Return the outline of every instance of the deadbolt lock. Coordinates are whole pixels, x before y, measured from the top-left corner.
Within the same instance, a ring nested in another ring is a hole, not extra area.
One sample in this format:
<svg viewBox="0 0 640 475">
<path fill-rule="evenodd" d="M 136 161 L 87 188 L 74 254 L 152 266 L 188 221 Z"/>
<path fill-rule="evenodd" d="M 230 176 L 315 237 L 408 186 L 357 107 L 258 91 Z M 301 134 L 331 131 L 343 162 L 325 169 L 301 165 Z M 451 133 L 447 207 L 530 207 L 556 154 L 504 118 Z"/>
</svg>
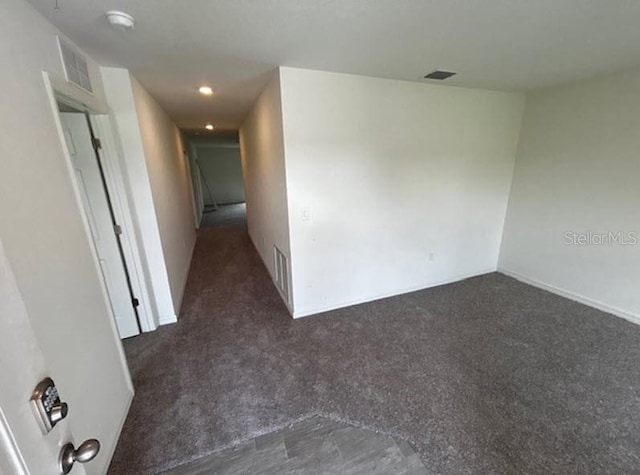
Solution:
<svg viewBox="0 0 640 475">
<path fill-rule="evenodd" d="M 56 424 L 67 416 L 68 411 L 68 407 L 67 403 L 61 401 L 55 384 L 51 378 L 47 377 L 40 382 L 33 391 L 31 398 L 31 402 L 34 413 L 41 429 L 45 435 L 51 431 Z"/>
</svg>

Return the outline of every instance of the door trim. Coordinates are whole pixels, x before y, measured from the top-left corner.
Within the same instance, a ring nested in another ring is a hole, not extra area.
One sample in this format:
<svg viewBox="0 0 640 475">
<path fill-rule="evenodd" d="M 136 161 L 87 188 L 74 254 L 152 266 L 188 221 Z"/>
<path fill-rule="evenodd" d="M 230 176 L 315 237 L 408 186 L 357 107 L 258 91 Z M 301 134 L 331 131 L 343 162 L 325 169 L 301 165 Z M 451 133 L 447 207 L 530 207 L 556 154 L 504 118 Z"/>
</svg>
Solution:
<svg viewBox="0 0 640 475">
<path fill-rule="evenodd" d="M 144 277 L 145 273 L 145 267 L 141 259 L 141 250 L 136 241 L 133 221 L 128 203 L 123 171 L 120 165 L 118 150 L 109 116 L 105 115 L 89 115 L 94 130 L 101 141 L 102 148 L 98 155 L 104 172 L 108 190 L 116 219 L 123 231 L 120 238 L 133 293 L 139 301 L 137 312 L 141 330 L 147 332 L 155 330 L 157 326 L 153 317 L 152 304 L 149 291 Z"/>
<path fill-rule="evenodd" d="M 94 97 L 64 82 L 53 80 L 46 70 L 43 74 L 45 88 L 48 98 L 54 123 L 65 159 L 65 163 L 73 191 L 80 214 L 86 236 L 92 251 L 92 258 L 103 296 L 104 303 L 107 311 L 110 316 L 110 324 L 125 377 L 127 386 L 133 396 L 134 389 L 128 365 L 117 327 L 115 317 L 112 310 L 105 282 L 101 277 L 101 269 L 97 253 L 86 214 L 82 211 L 83 207 L 81 193 L 77 182 L 74 177 L 74 171 L 70 155 L 59 115 L 57 103 L 60 97 L 67 98 L 74 104 L 79 104 L 92 113 L 104 113 L 109 109 Z M 83 101 L 85 94 L 89 100 Z"/>
<path fill-rule="evenodd" d="M 105 174 L 109 196 L 113 204 L 115 217 L 123 232 L 120 238 L 129 275 L 132 289 L 139 303 L 137 311 L 141 332 L 149 332 L 157 329 L 158 323 L 155 318 L 156 311 L 154 305 L 152 288 L 147 275 L 147 267 L 142 259 L 143 251 L 141 244 L 137 241 L 132 209 L 125 179 L 125 175 L 120 158 L 124 154 L 114 136 L 114 125 L 108 113 L 109 109 L 107 105 L 93 97 L 64 82 L 60 82 L 50 75 L 43 73 L 48 77 L 53 89 L 54 101 L 63 102 L 82 111 L 88 112 L 92 128 L 101 141 L 102 148 L 98 156 Z M 68 161 L 68 166 L 72 166 L 70 158 L 65 149 L 65 155 Z M 66 149 L 66 143 L 62 134 L 63 148 Z M 56 105 L 54 112 L 57 120 L 58 109 Z M 86 100 L 78 95 L 87 95 Z"/>
</svg>

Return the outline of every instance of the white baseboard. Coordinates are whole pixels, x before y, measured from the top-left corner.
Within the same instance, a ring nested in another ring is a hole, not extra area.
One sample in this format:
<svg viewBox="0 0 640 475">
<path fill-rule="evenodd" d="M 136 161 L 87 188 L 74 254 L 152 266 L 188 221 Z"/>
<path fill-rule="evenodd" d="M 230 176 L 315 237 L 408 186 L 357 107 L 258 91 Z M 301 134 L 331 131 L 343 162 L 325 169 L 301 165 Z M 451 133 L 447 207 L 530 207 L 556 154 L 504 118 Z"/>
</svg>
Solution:
<svg viewBox="0 0 640 475">
<path fill-rule="evenodd" d="M 169 315 L 160 316 L 159 319 L 159 325 L 164 325 L 176 323 L 178 319 L 176 315 L 174 314 Z"/>
<path fill-rule="evenodd" d="M 496 268 L 490 268 L 481 271 L 453 277 L 432 283 L 426 284 L 421 284 L 417 286 L 404 289 L 396 290 L 386 293 L 378 295 L 331 305 L 309 309 L 294 311 L 293 317 L 297 319 L 347 307 L 375 301 L 391 297 L 445 285 L 486 274 L 496 272 Z"/>
<path fill-rule="evenodd" d="M 183 279 L 183 283 L 180 296 L 179 301 L 178 309 L 182 308 L 181 307 L 184 296 L 193 258 L 193 254 L 195 249 L 196 239 L 194 238 L 191 246 L 190 257 L 191 255 L 189 267 L 187 267 L 186 274 Z M 178 320 L 177 314 L 173 313 L 172 314 L 160 315 L 158 319 L 159 326 L 171 324 L 176 323 Z"/>
<path fill-rule="evenodd" d="M 576 293 L 548 284 L 507 269 L 499 267 L 497 271 L 517 280 L 552 293 L 589 306 L 629 321 L 636 324 L 640 325 L 640 316 L 621 309 Z"/>
</svg>

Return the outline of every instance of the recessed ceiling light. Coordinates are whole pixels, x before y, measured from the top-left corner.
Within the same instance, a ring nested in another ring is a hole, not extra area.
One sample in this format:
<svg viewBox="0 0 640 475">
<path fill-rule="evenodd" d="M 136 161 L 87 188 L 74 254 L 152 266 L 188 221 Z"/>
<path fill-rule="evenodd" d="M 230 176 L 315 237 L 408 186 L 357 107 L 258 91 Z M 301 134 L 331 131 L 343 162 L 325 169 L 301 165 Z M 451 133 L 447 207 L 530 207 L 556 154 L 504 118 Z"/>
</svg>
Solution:
<svg viewBox="0 0 640 475">
<path fill-rule="evenodd" d="M 211 87 L 207 86 L 203 86 L 199 88 L 199 92 L 204 95 L 208 96 L 213 95 L 213 91 Z"/>
<path fill-rule="evenodd" d="M 204 129 L 211 130 L 209 131 L 214 130 L 214 126 L 211 124 L 206 124 Z"/>
<path fill-rule="evenodd" d="M 124 31 L 129 30 L 133 30 L 135 25 L 135 21 L 133 17 L 126 13 L 119 11 L 109 11 L 105 14 L 108 20 L 112 27 Z"/>
</svg>

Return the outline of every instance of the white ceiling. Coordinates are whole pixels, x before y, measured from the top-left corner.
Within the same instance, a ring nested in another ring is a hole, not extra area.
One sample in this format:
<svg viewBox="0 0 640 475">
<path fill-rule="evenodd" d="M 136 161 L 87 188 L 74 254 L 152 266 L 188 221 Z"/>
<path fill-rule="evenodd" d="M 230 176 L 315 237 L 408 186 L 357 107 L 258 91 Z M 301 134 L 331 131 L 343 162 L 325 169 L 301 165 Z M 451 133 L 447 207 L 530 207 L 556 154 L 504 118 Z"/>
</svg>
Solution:
<svg viewBox="0 0 640 475">
<path fill-rule="evenodd" d="M 204 123 L 213 122 L 220 128 L 236 129 L 277 65 L 281 65 L 415 81 L 438 67 L 460 73 L 445 84 L 493 89 L 523 91 L 599 75 L 640 65 L 640 0 L 95 0 L 58 0 L 59 9 L 54 9 L 56 0 L 29 0 L 37 9 L 101 64 L 128 67 L 182 128 L 201 128 Z M 136 17 L 136 29 L 128 34 L 110 29 L 103 14 L 111 9 L 122 10 Z M 207 83 L 213 87 L 217 96 L 206 100 L 196 93 L 197 86 Z"/>
</svg>

